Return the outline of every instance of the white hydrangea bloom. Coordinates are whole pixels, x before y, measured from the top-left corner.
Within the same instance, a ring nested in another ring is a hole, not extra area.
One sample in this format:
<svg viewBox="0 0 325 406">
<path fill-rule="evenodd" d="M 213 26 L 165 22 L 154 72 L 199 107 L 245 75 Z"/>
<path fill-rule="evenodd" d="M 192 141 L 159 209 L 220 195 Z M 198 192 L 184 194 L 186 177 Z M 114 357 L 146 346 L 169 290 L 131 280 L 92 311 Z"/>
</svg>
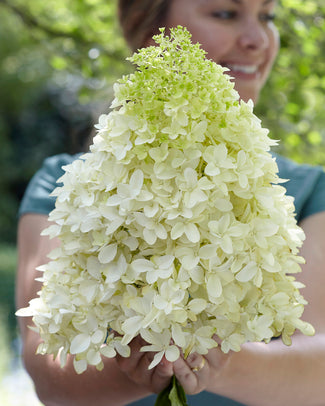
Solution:
<svg viewBox="0 0 325 406">
<path fill-rule="evenodd" d="M 297 255 L 305 235 L 295 222 L 293 199 L 286 195 L 277 174 L 277 165 L 269 150 L 274 143 L 253 113 L 253 104 L 241 101 L 224 69 L 206 58 L 198 44 L 193 45 L 186 30 L 179 27 L 171 31 L 171 38 L 160 35 L 155 37 L 158 46 L 141 50 L 130 59 L 139 66 L 136 72 L 122 79 L 114 86 L 115 96 L 110 113 L 99 118 L 98 131 L 89 153 L 65 168 L 65 173 L 60 180 L 64 185 L 55 190 L 56 206 L 49 219 L 56 223 L 43 233 L 61 239 L 61 247 L 51 254 L 49 263 L 41 267 L 43 286 L 38 298 L 31 301 L 29 308 L 21 311 L 20 315 L 30 314 L 43 340 L 38 352 L 60 355 L 61 365 L 65 364 L 67 354 L 73 354 L 75 370 L 81 374 L 89 364 L 102 369 L 102 357 L 129 356 L 128 343 L 139 334 L 149 343 L 141 350 L 157 352 L 150 367 L 157 365 L 163 356 L 172 361 L 178 358 L 181 350 L 186 356 L 193 351 L 203 354 L 216 345 L 215 335 L 219 337 L 222 351 L 238 351 L 245 341 L 270 341 L 271 337 L 281 335 L 285 344 L 290 344 L 290 337 L 297 328 L 305 334 L 313 334 L 313 328 L 300 320 L 305 303 L 291 274 L 300 271 L 299 265 L 303 260 Z"/>
</svg>

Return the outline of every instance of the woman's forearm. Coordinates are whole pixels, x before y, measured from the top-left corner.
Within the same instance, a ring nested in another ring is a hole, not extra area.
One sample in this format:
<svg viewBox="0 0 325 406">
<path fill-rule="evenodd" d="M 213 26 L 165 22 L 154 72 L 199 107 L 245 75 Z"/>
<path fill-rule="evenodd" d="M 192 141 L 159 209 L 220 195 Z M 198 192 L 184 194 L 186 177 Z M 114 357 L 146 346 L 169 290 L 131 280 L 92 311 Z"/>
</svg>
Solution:
<svg viewBox="0 0 325 406">
<path fill-rule="evenodd" d="M 245 344 L 240 352 L 233 354 L 220 376 L 216 379 L 212 378 L 208 389 L 212 392 L 217 393 L 241 402 L 249 406 L 325 406 L 325 388 L 324 384 L 325 374 L 325 334 L 319 334 L 313 337 L 307 337 L 300 335 L 294 336 L 292 347 L 285 346 L 280 339 L 275 340 L 268 344 L 260 343 L 251 343 Z"/>
</svg>

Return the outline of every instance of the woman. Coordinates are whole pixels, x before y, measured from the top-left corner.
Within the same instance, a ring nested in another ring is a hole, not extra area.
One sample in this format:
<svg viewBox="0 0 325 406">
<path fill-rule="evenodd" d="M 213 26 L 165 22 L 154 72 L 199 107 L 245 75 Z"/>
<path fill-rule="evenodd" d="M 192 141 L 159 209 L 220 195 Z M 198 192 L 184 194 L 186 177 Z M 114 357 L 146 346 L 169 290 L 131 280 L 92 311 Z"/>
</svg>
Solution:
<svg viewBox="0 0 325 406">
<path fill-rule="evenodd" d="M 39 336 L 27 327 L 31 320 L 20 320 L 24 349 L 25 366 L 35 382 L 37 393 L 46 406 L 67 405 L 89 405 L 93 400 L 98 405 L 125 405 L 137 401 L 135 405 L 154 405 L 154 399 L 148 395 L 159 392 L 167 386 L 172 375 L 176 375 L 189 397 L 189 405 L 254 405 L 258 406 L 281 405 L 325 405 L 325 391 L 323 383 L 325 374 L 325 302 L 322 291 L 325 281 L 325 189 L 325 175 L 320 169 L 296 165 L 278 157 L 281 178 L 292 179 L 287 185 L 288 193 L 296 197 L 297 218 L 307 237 L 302 253 L 307 262 L 299 279 L 307 286 L 303 293 L 309 303 L 303 318 L 313 324 L 317 332 L 311 339 L 296 333 L 291 347 L 285 347 L 279 339 L 267 345 L 263 343 L 246 343 L 241 352 L 225 355 L 217 347 L 204 356 L 192 354 L 185 362 L 182 358 L 172 364 L 164 359 L 152 370 L 147 369 L 153 354 L 138 352 L 142 344 L 138 338 L 131 343 L 132 353 L 130 358 L 106 359 L 104 370 L 99 372 L 91 368 L 81 375 L 76 375 L 70 359 L 66 368 L 61 369 L 58 362 L 47 356 L 34 355 L 40 340 Z M 210 58 L 230 69 L 229 74 L 235 79 L 235 86 L 243 100 L 252 99 L 255 103 L 270 71 L 278 50 L 278 33 L 273 23 L 275 0 L 120 0 L 120 17 L 125 36 L 133 49 L 152 44 L 151 36 L 162 26 L 185 25 L 191 33 L 193 42 L 200 42 Z M 58 242 L 40 237 L 40 233 L 47 225 L 47 214 L 53 207 L 53 201 L 48 195 L 55 186 L 55 180 L 62 174 L 61 167 L 75 158 L 67 155 L 49 158 L 31 182 L 21 206 L 18 237 L 19 263 L 17 286 L 17 307 L 25 307 L 30 299 L 36 296 L 39 286 L 33 279 L 37 277 L 36 266 L 47 262 L 47 253 L 56 246 Z"/>
</svg>

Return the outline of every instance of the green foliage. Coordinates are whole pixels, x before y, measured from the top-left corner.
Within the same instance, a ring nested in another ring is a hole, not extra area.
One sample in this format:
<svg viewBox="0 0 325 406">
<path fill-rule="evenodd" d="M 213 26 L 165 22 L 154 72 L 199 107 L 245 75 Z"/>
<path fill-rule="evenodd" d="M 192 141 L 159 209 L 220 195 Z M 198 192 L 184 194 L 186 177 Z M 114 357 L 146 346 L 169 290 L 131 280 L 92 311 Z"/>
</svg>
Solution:
<svg viewBox="0 0 325 406">
<path fill-rule="evenodd" d="M 0 307 L 1 311 L 0 322 L 0 330 L 3 329 L 6 331 L 6 336 L 2 339 L 7 339 L 11 341 L 16 335 L 16 323 L 15 312 L 14 291 L 16 268 L 16 250 L 13 245 L 5 244 L 0 244 L 0 276 L 1 280 L 0 289 Z M 0 331 L 0 336 L 4 335 Z M 1 348 L 1 342 L 0 344 L 0 350 Z M 0 358 L 1 360 L 1 353 Z"/>
<path fill-rule="evenodd" d="M 0 241 L 15 242 L 16 216 L 20 199 L 28 181 L 46 156 L 62 152 L 75 152 L 82 149 L 91 131 L 93 110 L 98 108 L 96 103 L 89 104 L 90 100 L 101 101 L 103 96 L 99 93 L 110 87 L 111 81 L 124 70 L 126 49 L 120 36 L 115 36 L 115 11 L 113 3 L 93 1 L 84 2 L 74 1 L 67 4 L 63 1 L 14 1 L 0 0 L 0 86 L 1 90 L 0 107 L 0 168 L 1 172 L 0 185 Z"/>
<path fill-rule="evenodd" d="M 116 0 L 46 0 L 0 0 L 0 84 L 1 88 L 0 109 L 0 168 L 2 176 L 0 182 L 0 240 L 15 241 L 16 214 L 20 198 L 28 181 L 46 156 L 65 151 L 74 152 L 82 148 L 91 130 L 93 117 L 97 117 L 100 111 L 107 110 L 112 82 L 131 69 L 125 58 L 129 53 L 121 35 L 116 16 Z M 280 152 L 298 161 L 325 165 L 325 116 L 322 109 L 325 104 L 324 52 L 325 48 L 325 5 L 323 0 L 282 0 L 277 11 L 282 48 L 269 81 L 262 94 L 255 113 L 262 118 L 264 126 L 270 128 L 272 138 L 281 140 L 279 148 Z"/>
<path fill-rule="evenodd" d="M 323 111 L 325 102 L 325 62 L 324 58 L 325 42 L 325 3 L 321 0 L 282 0 L 277 10 L 278 20 L 277 24 L 280 32 L 281 40 L 281 48 L 272 74 L 262 94 L 261 99 L 255 112 L 263 119 L 264 126 L 270 128 L 272 137 L 281 140 L 279 147 L 279 152 L 299 162 L 305 162 L 315 164 L 325 165 L 325 116 Z"/>
</svg>

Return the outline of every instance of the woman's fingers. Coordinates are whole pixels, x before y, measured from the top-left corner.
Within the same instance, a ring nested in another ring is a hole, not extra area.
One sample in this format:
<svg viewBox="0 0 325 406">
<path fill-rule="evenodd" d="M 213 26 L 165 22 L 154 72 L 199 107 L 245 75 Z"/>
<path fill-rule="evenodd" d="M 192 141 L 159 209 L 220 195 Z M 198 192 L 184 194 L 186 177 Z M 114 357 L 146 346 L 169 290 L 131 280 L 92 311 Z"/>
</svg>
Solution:
<svg viewBox="0 0 325 406">
<path fill-rule="evenodd" d="M 195 353 L 189 355 L 185 361 L 182 356 L 172 364 L 163 357 L 160 363 L 152 369 L 147 369 L 152 361 L 154 356 L 154 352 L 140 352 L 141 347 L 147 344 L 139 335 L 129 344 L 131 349 L 131 354 L 129 358 L 124 358 L 117 355 L 117 362 L 121 370 L 131 379 L 136 383 L 144 386 L 152 392 L 158 393 L 168 385 L 173 374 L 175 375 L 187 394 L 196 394 L 208 388 L 211 383 L 222 376 L 222 372 L 229 359 L 232 354 L 224 354 L 219 347 L 211 349 L 205 356 Z"/>
<path fill-rule="evenodd" d="M 146 387 L 152 392 L 158 393 L 166 387 L 167 387 L 173 374 L 173 368 L 172 363 L 168 362 L 164 356 L 162 360 L 154 369 L 148 369 L 148 368 L 154 357 L 154 353 L 150 352 L 140 352 L 141 346 L 148 344 L 140 337 L 136 337 L 129 345 L 131 349 L 131 353 L 130 357 L 126 358 L 117 355 L 116 358 L 118 364 L 121 370 L 131 379 L 136 383 L 140 385 L 144 385 Z"/>
<path fill-rule="evenodd" d="M 130 357 L 123 357 L 118 354 L 116 355 L 116 359 L 119 366 L 122 371 L 128 374 L 130 372 L 134 371 L 137 367 L 138 364 L 145 354 L 145 353 L 140 352 L 141 347 L 145 344 L 144 340 L 139 336 L 138 336 L 129 343 L 129 344 L 131 351 Z"/>
<path fill-rule="evenodd" d="M 153 373 L 151 377 L 152 388 L 155 393 L 158 393 L 169 385 L 171 378 L 174 373 L 173 368 L 173 364 L 167 360 L 164 356 L 163 358 L 158 365 L 154 368 Z"/>
<path fill-rule="evenodd" d="M 206 359 L 206 358 L 201 355 L 197 354 L 190 354 L 186 360 L 180 358 L 174 362 L 174 373 L 176 377 L 184 389 L 187 394 L 195 394 L 200 392 L 206 388 L 209 381 L 210 369 L 209 364 Z"/>
<path fill-rule="evenodd" d="M 205 357 L 209 364 L 211 372 L 216 376 L 222 374 L 223 371 L 230 359 L 233 355 L 233 351 L 229 351 L 229 353 L 223 353 L 219 345 L 218 347 L 211 349 L 205 356 Z"/>
</svg>

